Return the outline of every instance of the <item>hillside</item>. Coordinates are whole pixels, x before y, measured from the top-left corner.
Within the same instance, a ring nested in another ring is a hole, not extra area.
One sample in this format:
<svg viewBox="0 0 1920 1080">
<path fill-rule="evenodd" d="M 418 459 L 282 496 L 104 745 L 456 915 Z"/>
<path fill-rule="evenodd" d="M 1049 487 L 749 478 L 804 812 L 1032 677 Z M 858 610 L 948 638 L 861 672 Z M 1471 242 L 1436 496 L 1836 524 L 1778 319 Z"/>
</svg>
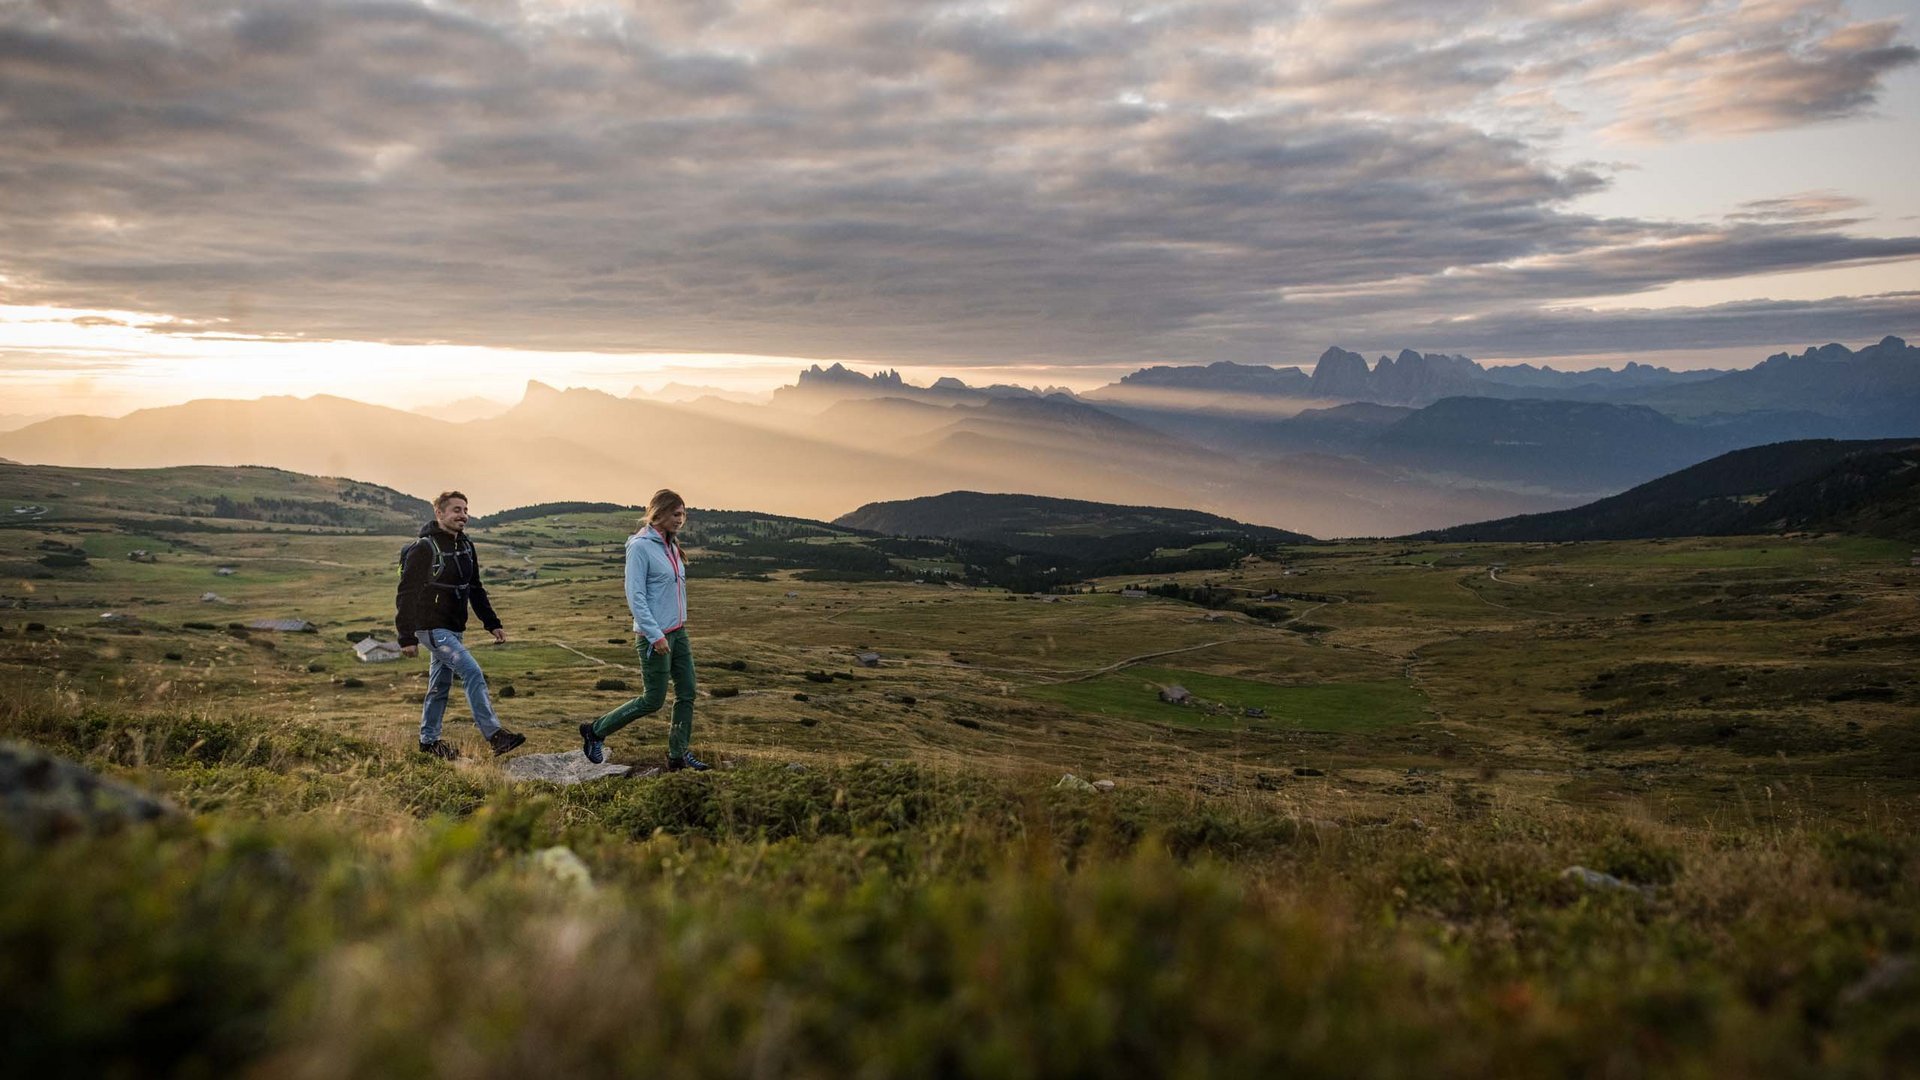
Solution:
<svg viewBox="0 0 1920 1080">
<path fill-rule="evenodd" d="M 500 717 L 527 745 L 494 758 L 456 696 L 442 737 L 462 750 L 453 763 L 415 750 L 427 659 L 363 660 L 354 645 L 393 619 L 395 536 L 250 523 L 161 537 L 156 562 L 119 557 L 156 539 L 106 504 L 99 521 L 23 522 L 1 536 L 0 588 L 0 1012 L 0 1056 L 18 1076 L 601 1076 L 636 1062 L 697 1076 L 1896 1076 L 1908 1073 L 1920 995 L 1910 935 L 1920 900 L 1918 590 L 1902 543 L 1833 534 L 1562 546 L 1341 542 L 1042 597 L 916 583 L 940 553 L 987 551 L 986 540 L 905 540 L 767 514 L 698 510 L 689 525 L 691 624 L 699 659 L 694 745 L 714 770 L 661 772 L 665 723 L 634 723 L 608 742 L 609 774 L 582 781 L 580 722 L 628 701 L 640 684 L 620 551 L 636 511 L 553 503 L 503 514 L 476 539 L 509 640 L 477 649 Z M 1083 508 L 1078 522 L 1095 534 L 1196 516 L 1137 507 Z M 885 556 L 893 545 L 917 574 L 867 580 L 809 572 Z M 231 469 L 232 482 L 313 491 L 305 477 Z M 255 626 L 284 616 L 309 622 L 311 634 Z M 39 559 L 81 544 L 91 565 Z"/>
<path fill-rule="evenodd" d="M 835 520 L 835 524 L 897 535 L 980 541 L 1099 565 L 1103 573 L 1131 572 L 1124 564 L 1172 550 L 1216 551 L 1227 566 L 1232 558 L 1283 544 L 1313 542 L 1310 536 L 1281 529 L 1247 524 L 1204 512 L 1160 507 L 1131 506 L 1026 495 L 958 491 L 925 498 L 868 504 Z"/>
<path fill-rule="evenodd" d="M 1920 542 L 1920 439 L 1852 441 L 1802 440 L 1736 451 L 1585 506 L 1557 512 L 1513 517 L 1419 534 L 1420 539 L 1451 541 L 1558 541 L 1730 535 L 1796 530 L 1855 532 Z"/>
<path fill-rule="evenodd" d="M 5 504 L 5 522 L 47 524 L 84 521 L 170 522 L 174 526 L 229 527 L 241 523 L 338 528 L 407 535 L 432 513 L 429 502 L 386 487 L 342 478 L 313 476 L 266 467 L 191 466 L 149 469 L 96 469 L 0 463 L 0 504 Z"/>
</svg>

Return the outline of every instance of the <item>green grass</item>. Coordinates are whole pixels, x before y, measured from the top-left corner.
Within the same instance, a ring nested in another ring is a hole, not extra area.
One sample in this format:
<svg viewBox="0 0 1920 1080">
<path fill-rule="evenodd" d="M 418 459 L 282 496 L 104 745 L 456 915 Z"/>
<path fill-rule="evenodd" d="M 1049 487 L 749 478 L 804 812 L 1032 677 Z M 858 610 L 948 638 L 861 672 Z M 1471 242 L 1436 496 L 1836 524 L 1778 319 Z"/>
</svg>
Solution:
<svg viewBox="0 0 1920 1080">
<path fill-rule="evenodd" d="M 1285 729 L 1328 732 L 1359 732 L 1381 730 L 1415 722 L 1425 717 L 1422 696 L 1402 681 L 1394 680 L 1290 686 L 1187 670 L 1139 666 L 1080 682 L 1028 687 L 1026 695 L 1102 715 L 1213 729 Z M 1158 689 L 1175 684 L 1186 687 L 1200 702 L 1183 706 L 1159 701 Z M 1247 718 L 1243 711 L 1250 707 L 1265 710 L 1266 718 Z M 1209 710 L 1210 705 L 1223 706 L 1224 712 Z"/>
<path fill-rule="evenodd" d="M 479 743 L 456 691 L 446 734 L 467 756 L 450 768 L 411 751 L 424 664 L 358 665 L 343 632 L 390 624 L 397 536 L 195 531 L 180 564 L 272 557 L 224 580 L 127 563 L 42 573 L 31 560 L 40 539 L 149 549 L 154 533 L 106 522 L 0 530 L 0 670 L 0 738 L 26 740 L 173 799 L 187 814 L 174 823 L 30 844 L 0 833 L 0 1056 L 26 1075 L 594 1075 L 662 1067 L 694 1075 L 1838 1075 L 1899 1075 L 1920 1043 L 1920 980 L 1898 972 L 1920 941 L 1920 850 L 1912 810 L 1920 748 L 1920 581 L 1886 545 L 1831 536 L 1545 546 L 1360 544 L 1300 547 L 1276 565 L 1170 575 L 1171 580 L 1315 595 L 1283 602 L 1318 632 L 1259 626 L 1170 600 L 1080 594 L 1057 602 L 901 583 L 696 580 L 691 592 L 701 686 L 739 692 L 696 702 L 695 748 L 733 769 L 558 788 L 510 783 Z M 476 650 L 527 752 L 577 752 L 576 725 L 638 690 L 632 647 L 614 564 L 490 587 L 513 644 Z M 606 557 L 560 523 L 631 527 L 622 515 L 561 517 L 512 541 L 542 566 Z M 225 624 L 283 611 L 295 596 L 320 634 L 233 636 Z M 618 762 L 657 763 L 665 725 L 650 717 L 608 744 Z M 555 878 L 535 853 L 563 845 L 589 868 L 590 892 Z M 1560 877 L 1576 864 L 1656 890 L 1595 892 Z M 1155 701 L 1162 682 L 1179 682 L 1224 713 Z M 1106 796 L 1054 790 L 1063 772 L 1117 783 Z M 99 612 L 126 609 L 146 621 L 140 636 L 97 625 Z M 480 535 L 483 562 L 508 565 L 501 535 Z M 629 679 L 628 694 L 592 690 L 607 675 Z M 200 605 L 209 587 L 237 603 Z"/>
</svg>

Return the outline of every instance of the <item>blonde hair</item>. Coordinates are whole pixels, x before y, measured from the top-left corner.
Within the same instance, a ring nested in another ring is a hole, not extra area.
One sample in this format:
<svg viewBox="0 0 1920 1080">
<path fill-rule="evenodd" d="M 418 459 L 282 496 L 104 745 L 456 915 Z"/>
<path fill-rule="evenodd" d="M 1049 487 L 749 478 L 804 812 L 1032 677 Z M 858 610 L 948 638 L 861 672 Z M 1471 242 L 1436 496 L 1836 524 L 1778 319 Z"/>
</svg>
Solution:
<svg viewBox="0 0 1920 1080">
<path fill-rule="evenodd" d="M 664 516 L 686 506 L 685 499 L 673 490 L 664 488 L 655 492 L 647 504 L 647 517 L 641 526 L 654 525 Z"/>
<path fill-rule="evenodd" d="M 469 501 L 465 494 L 457 490 L 448 490 L 439 494 L 433 504 L 436 511 L 444 510 L 445 506 L 452 500 L 457 498 L 463 501 Z"/>
</svg>

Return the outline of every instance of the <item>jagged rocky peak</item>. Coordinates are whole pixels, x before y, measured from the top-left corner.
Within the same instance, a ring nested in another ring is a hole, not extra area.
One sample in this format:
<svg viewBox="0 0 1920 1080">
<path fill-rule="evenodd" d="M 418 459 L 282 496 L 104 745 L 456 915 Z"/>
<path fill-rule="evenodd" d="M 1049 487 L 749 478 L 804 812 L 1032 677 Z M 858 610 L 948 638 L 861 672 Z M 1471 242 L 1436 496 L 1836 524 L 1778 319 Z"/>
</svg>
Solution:
<svg viewBox="0 0 1920 1080">
<path fill-rule="evenodd" d="M 1334 346 L 1327 349 L 1320 357 L 1311 376 L 1314 392 L 1328 396 L 1362 396 L 1368 391 L 1370 370 L 1364 356 Z"/>
<path fill-rule="evenodd" d="M 554 387 L 537 380 L 529 380 L 526 386 L 522 401 L 528 403 L 551 399 L 561 396 L 562 392 Z"/>
<path fill-rule="evenodd" d="M 800 386 L 828 384 L 870 386 L 877 388 L 901 388 L 905 386 L 904 379 L 897 370 L 890 369 L 870 376 L 847 368 L 838 361 L 825 369 L 815 364 L 800 372 L 798 382 Z"/>
<path fill-rule="evenodd" d="M 1364 369 L 1366 362 L 1364 357 L 1359 354 L 1345 350 L 1337 346 L 1329 346 L 1322 354 L 1317 361 L 1314 374 L 1318 375 L 1323 369 L 1333 368 L 1337 369 L 1350 368 L 1357 366 Z"/>
</svg>

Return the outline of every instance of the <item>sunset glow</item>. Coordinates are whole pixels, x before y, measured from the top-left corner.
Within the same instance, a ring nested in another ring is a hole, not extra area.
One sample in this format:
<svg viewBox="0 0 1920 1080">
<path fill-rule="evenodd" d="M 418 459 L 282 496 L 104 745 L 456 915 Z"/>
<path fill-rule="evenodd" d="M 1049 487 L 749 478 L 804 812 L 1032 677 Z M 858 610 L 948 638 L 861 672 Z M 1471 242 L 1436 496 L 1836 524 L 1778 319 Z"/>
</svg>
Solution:
<svg viewBox="0 0 1920 1080">
<path fill-rule="evenodd" d="M 1505 4 L 1491 10 L 1367 1 L 1247 9 L 1204 0 L 1113 11 L 957 4 L 823 21 L 782 2 L 734 12 L 614 3 L 289 5 L 258 1 L 216 11 L 194 4 L 13 5 L 0 26 L 27 47 L 6 57 L 0 124 L 10 168 L 0 180 L 0 413 L 111 413 L 198 397 L 329 393 L 415 407 L 474 397 L 513 401 L 529 379 L 617 392 L 669 383 L 766 391 L 812 362 L 1089 390 L 1151 363 L 1309 365 L 1328 344 L 1384 355 L 1406 347 L 1504 361 L 1747 366 L 1778 350 L 1920 332 L 1920 67 L 1908 7 L 1897 0 Z"/>
</svg>

